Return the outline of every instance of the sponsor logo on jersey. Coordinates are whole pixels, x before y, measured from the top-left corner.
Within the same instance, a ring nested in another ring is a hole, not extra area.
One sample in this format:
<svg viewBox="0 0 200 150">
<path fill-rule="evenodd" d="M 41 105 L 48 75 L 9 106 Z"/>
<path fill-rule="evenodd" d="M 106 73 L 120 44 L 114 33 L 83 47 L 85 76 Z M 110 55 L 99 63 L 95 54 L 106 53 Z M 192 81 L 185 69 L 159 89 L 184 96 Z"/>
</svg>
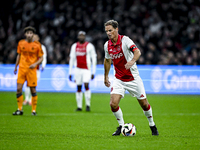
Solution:
<svg viewBox="0 0 200 150">
<path fill-rule="evenodd" d="M 86 55 L 86 52 L 76 52 L 76 56 L 82 56 Z"/>
<path fill-rule="evenodd" d="M 120 53 L 116 54 L 110 54 L 112 60 L 113 59 L 118 59 L 122 57 L 123 57 L 123 53 Z"/>
</svg>

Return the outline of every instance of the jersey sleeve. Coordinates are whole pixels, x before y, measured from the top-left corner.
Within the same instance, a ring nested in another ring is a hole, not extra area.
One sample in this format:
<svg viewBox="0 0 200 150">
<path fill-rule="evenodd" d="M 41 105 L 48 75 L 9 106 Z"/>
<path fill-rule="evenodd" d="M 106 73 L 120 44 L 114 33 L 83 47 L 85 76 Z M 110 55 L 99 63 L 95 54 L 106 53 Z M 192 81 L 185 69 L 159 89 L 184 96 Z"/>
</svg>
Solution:
<svg viewBox="0 0 200 150">
<path fill-rule="evenodd" d="M 90 43 L 87 45 L 90 46 L 90 51 L 91 49 L 90 54 L 91 52 L 91 57 L 93 69 L 92 70 L 92 74 L 95 74 L 96 72 L 96 66 L 97 60 L 97 56 L 94 45 Z"/>
<path fill-rule="evenodd" d="M 17 49 L 17 53 L 20 54 L 21 53 L 19 43 L 18 44 Z"/>
<path fill-rule="evenodd" d="M 18 54 L 22 53 L 21 52 L 21 47 L 20 49 L 21 44 L 23 41 L 22 40 L 18 42 L 17 51 Z"/>
<path fill-rule="evenodd" d="M 41 44 L 38 42 L 38 57 L 42 57 L 44 55 Z"/>
<path fill-rule="evenodd" d="M 42 68 L 45 68 L 47 61 L 47 53 L 46 48 L 43 44 L 42 46 L 42 50 L 44 54 L 43 55 Z"/>
<path fill-rule="evenodd" d="M 136 45 L 129 37 L 125 36 L 124 36 L 127 47 L 129 49 L 132 51 L 136 51 L 134 50 L 138 49 Z"/>
<path fill-rule="evenodd" d="M 107 59 L 111 59 L 111 58 L 108 52 L 108 40 L 104 45 L 105 57 Z"/>
<path fill-rule="evenodd" d="M 70 53 L 69 67 L 69 75 L 71 75 L 73 66 L 74 66 L 75 58 L 75 53 L 76 43 L 74 43 L 71 48 Z"/>
</svg>

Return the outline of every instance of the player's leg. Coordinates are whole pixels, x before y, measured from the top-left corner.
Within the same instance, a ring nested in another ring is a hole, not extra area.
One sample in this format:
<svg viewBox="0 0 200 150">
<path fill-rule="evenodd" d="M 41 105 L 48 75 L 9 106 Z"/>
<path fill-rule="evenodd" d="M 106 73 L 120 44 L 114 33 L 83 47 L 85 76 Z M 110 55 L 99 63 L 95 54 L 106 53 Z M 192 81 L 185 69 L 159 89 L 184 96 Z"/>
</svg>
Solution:
<svg viewBox="0 0 200 150">
<path fill-rule="evenodd" d="M 152 135 L 158 135 L 158 132 L 154 122 L 153 117 L 152 109 L 146 97 L 146 94 L 142 80 L 139 76 L 136 78 L 135 79 L 134 84 L 136 84 L 136 86 L 135 95 L 141 107 L 142 108 L 145 115 L 146 116 L 149 123 L 150 128 L 152 131 Z"/>
<path fill-rule="evenodd" d="M 30 87 L 26 86 L 25 91 L 25 99 L 24 104 L 25 102 L 25 101 L 30 105 L 32 105 L 32 96 L 31 92 Z M 40 77 L 40 71 L 41 70 L 37 69 L 37 83 L 39 81 Z"/>
<path fill-rule="evenodd" d="M 17 98 L 18 106 L 18 110 L 22 110 L 23 98 L 22 90 L 23 84 L 17 83 Z"/>
<path fill-rule="evenodd" d="M 82 85 L 77 85 L 77 89 L 76 96 L 77 107 L 76 111 L 82 111 L 82 101 L 83 97 L 82 99 L 83 95 L 82 90 Z"/>
<path fill-rule="evenodd" d="M 138 101 L 143 110 L 143 111 L 149 122 L 150 129 L 152 130 L 152 135 L 159 135 L 158 130 L 157 132 L 157 128 L 154 122 L 153 117 L 152 109 L 146 98 L 144 99 L 138 99 Z"/>
<path fill-rule="evenodd" d="M 32 115 L 36 115 L 36 111 L 37 103 L 38 98 L 36 90 L 36 87 L 30 87 L 31 91 L 32 99 Z"/>
<path fill-rule="evenodd" d="M 149 121 L 149 125 L 152 131 L 152 135 L 158 135 L 158 132 L 153 119 L 152 109 L 146 97 L 146 95 L 143 83 L 140 77 L 138 76 L 136 76 L 134 80 L 130 82 L 124 83 L 125 85 L 126 83 L 126 90 L 128 90 L 131 95 L 136 97 L 140 105 L 144 112 L 144 113 L 148 120 Z M 153 127 L 153 131 L 152 129 Z M 157 130 L 154 130 L 155 129 Z"/>
<path fill-rule="evenodd" d="M 121 95 L 117 94 L 111 94 L 110 100 L 110 104 L 111 110 L 116 118 L 120 126 L 123 126 L 124 124 L 123 114 L 119 106 L 119 103 L 122 97 Z"/>
<path fill-rule="evenodd" d="M 149 122 L 150 127 L 151 126 L 154 126 L 155 124 L 153 120 L 152 108 L 151 107 L 146 98 L 144 99 L 138 99 L 138 101 L 140 105 L 143 110 L 145 115 L 147 118 Z"/>
<path fill-rule="evenodd" d="M 13 115 L 23 115 L 23 110 L 22 109 L 23 103 L 23 99 L 22 90 L 23 84 L 17 83 L 17 95 L 16 93 L 18 107 L 17 111 L 13 112 Z"/>
<path fill-rule="evenodd" d="M 91 99 L 91 92 L 89 88 L 89 82 L 91 79 L 91 71 L 87 69 L 84 69 L 83 72 L 83 81 L 85 88 L 85 94 L 84 92 L 85 96 L 86 110 L 86 111 L 90 111 Z"/>
<path fill-rule="evenodd" d="M 36 90 L 37 82 L 37 77 L 36 68 L 34 69 L 29 69 L 27 76 L 27 86 L 31 87 L 30 88 L 31 93 L 32 97 L 32 102 L 31 100 L 32 104 L 32 115 L 36 115 L 36 111 L 37 103 L 38 98 Z"/>
<path fill-rule="evenodd" d="M 91 99 L 91 92 L 89 88 L 89 83 L 84 83 L 85 89 L 85 94 L 84 92 L 85 96 L 86 110 L 86 111 L 90 111 Z"/>
<path fill-rule="evenodd" d="M 82 75 L 83 77 L 82 69 L 76 68 L 75 71 L 75 79 L 77 86 L 76 97 L 77 107 L 76 111 L 82 111 L 82 103 L 83 99 L 82 86 L 83 83 L 82 78 L 83 78 Z"/>
<path fill-rule="evenodd" d="M 23 96 L 22 91 L 23 85 L 25 81 L 26 77 L 26 71 L 20 68 L 19 68 L 18 72 L 17 83 L 17 92 L 16 94 L 18 107 L 17 111 L 13 112 L 13 115 L 23 115 L 23 109 L 22 111 L 23 101 Z"/>
<path fill-rule="evenodd" d="M 119 107 L 119 103 L 122 97 L 120 94 L 111 94 L 110 100 L 110 104 L 111 110 L 116 118 L 118 122 L 119 126 L 115 132 L 114 131 L 113 136 L 120 135 L 121 133 L 121 129 L 124 124 L 123 114 L 121 108 Z"/>
<path fill-rule="evenodd" d="M 25 89 L 25 99 L 23 103 L 25 105 L 29 104 L 30 106 L 31 104 L 31 94 L 30 87 L 26 86 Z"/>
<path fill-rule="evenodd" d="M 25 91 L 25 100 L 23 104 L 26 105 L 27 104 L 32 105 L 32 96 L 31 92 L 30 87 L 26 86 Z M 37 69 L 37 83 L 39 81 L 40 77 L 40 70 Z"/>
<path fill-rule="evenodd" d="M 113 88 L 112 86 L 111 91 L 110 104 L 111 110 L 116 118 L 118 122 L 119 126 L 115 132 L 114 131 L 113 136 L 120 135 L 121 133 L 121 129 L 124 124 L 123 114 L 121 108 L 119 107 L 119 103 L 122 97 L 124 97 L 125 90 L 122 84 L 121 85 L 121 81 L 117 79 L 114 79 L 113 84 Z"/>
</svg>

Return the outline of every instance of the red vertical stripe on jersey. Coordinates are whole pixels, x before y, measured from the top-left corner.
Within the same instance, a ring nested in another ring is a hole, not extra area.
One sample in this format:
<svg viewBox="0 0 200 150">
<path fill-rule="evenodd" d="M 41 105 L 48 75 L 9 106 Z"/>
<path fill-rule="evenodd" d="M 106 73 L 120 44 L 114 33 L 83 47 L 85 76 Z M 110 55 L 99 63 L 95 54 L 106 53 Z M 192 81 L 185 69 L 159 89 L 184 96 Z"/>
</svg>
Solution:
<svg viewBox="0 0 200 150">
<path fill-rule="evenodd" d="M 125 63 L 126 65 L 127 61 L 124 55 L 122 48 L 122 43 L 121 39 L 124 37 L 122 35 L 118 35 L 118 40 L 116 44 L 117 45 L 113 45 L 112 41 L 110 39 L 108 42 L 108 52 L 111 57 L 112 61 L 113 61 L 114 67 L 116 72 L 115 75 L 116 78 L 121 80 L 125 82 L 131 81 L 135 79 L 134 78 L 129 68 L 128 71 L 125 67 Z"/>
<path fill-rule="evenodd" d="M 87 59 L 86 54 L 87 56 L 87 52 L 86 48 L 89 42 L 86 42 L 82 44 L 78 42 L 77 43 L 76 48 L 76 52 L 77 66 L 78 68 L 87 69 L 88 69 L 87 64 Z"/>
</svg>

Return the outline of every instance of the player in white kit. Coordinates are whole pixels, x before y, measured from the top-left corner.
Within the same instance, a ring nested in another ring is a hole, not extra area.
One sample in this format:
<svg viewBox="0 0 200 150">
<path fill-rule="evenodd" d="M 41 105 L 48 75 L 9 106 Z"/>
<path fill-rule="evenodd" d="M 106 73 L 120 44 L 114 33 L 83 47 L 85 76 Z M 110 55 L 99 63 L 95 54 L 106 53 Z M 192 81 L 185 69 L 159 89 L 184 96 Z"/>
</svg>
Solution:
<svg viewBox="0 0 200 150">
<path fill-rule="evenodd" d="M 42 67 L 40 71 L 40 66 L 37 67 L 37 80 L 41 79 L 40 78 L 40 74 L 42 70 L 43 71 L 46 65 L 47 61 L 47 56 L 46 47 L 42 44 L 41 43 L 43 54 L 44 52 L 43 56 L 43 60 L 41 64 L 41 68 Z M 25 99 L 23 103 L 23 105 L 31 105 L 31 101 L 32 95 L 31 97 L 30 87 L 26 86 L 25 89 Z M 39 37 L 37 34 L 34 34 L 33 39 L 35 41 L 39 41 L 40 38 Z"/>
<path fill-rule="evenodd" d="M 111 63 L 111 59 L 112 60 L 114 67 L 115 72 L 115 76 L 111 90 L 110 105 L 111 109 L 119 124 L 119 126 L 115 132 L 111 135 L 116 136 L 121 134 L 121 129 L 124 124 L 123 114 L 121 109 L 119 106 L 120 99 L 124 97 L 126 89 L 131 95 L 136 97 L 146 116 L 149 122 L 149 125 L 153 135 L 159 135 L 155 124 L 153 120 L 152 109 L 150 105 L 147 100 L 143 82 L 139 75 L 138 68 L 137 70 L 136 62 L 139 58 L 141 54 L 140 51 L 135 44 L 129 37 L 118 34 L 118 21 L 110 20 L 105 23 L 105 31 L 109 39 L 104 45 L 105 54 L 104 65 L 104 83 L 107 87 L 111 86 L 108 75 L 110 70 Z"/>
<path fill-rule="evenodd" d="M 90 79 L 94 79 L 94 77 L 96 70 L 96 56 L 95 47 L 90 43 L 86 41 L 85 42 L 86 34 L 84 31 L 80 31 L 78 34 L 78 42 L 74 43 L 71 48 L 70 54 L 69 69 L 69 78 L 71 82 L 72 80 L 72 69 L 74 65 L 75 67 L 75 71 L 74 76 L 77 87 L 76 97 L 77 107 L 76 111 L 82 111 L 82 98 L 83 100 L 82 84 L 84 83 L 85 90 L 84 95 L 85 95 L 86 111 L 90 111 L 91 99 L 91 92 L 89 88 L 89 83 Z M 91 64 L 93 68 L 91 73 Z"/>
</svg>

